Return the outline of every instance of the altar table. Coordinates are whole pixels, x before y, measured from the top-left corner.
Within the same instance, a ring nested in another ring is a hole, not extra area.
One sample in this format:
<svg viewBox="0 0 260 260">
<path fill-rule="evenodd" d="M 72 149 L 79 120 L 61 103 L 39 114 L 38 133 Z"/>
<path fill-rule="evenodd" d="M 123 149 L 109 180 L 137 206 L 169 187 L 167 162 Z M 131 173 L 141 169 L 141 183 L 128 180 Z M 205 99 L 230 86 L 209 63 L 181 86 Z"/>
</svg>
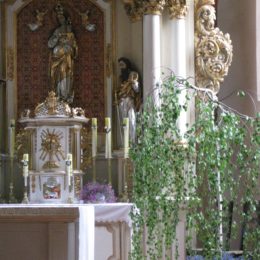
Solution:
<svg viewBox="0 0 260 260">
<path fill-rule="evenodd" d="M 113 204 L 14 204 L 0 204 L 0 259 L 11 260 L 48 260 L 104 260 L 110 258 L 123 260 L 127 258 L 128 253 L 130 249 L 130 235 L 131 221 L 129 213 L 133 204 L 125 203 L 115 203 Z"/>
</svg>

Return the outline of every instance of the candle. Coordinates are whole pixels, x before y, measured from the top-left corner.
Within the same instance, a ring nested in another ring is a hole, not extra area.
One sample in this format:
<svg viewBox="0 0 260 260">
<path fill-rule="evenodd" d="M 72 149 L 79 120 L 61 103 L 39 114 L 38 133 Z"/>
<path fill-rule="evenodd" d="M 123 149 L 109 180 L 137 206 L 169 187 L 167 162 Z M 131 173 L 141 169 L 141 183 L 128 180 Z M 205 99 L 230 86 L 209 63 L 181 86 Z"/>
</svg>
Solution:
<svg viewBox="0 0 260 260">
<path fill-rule="evenodd" d="M 24 184 L 26 188 L 27 185 L 27 179 L 29 175 L 28 165 L 29 159 L 29 155 L 27 154 L 23 154 L 23 161 L 22 159 L 23 165 L 23 170 Z"/>
<path fill-rule="evenodd" d="M 124 158 L 129 158 L 129 118 L 124 118 L 123 121 L 124 137 Z"/>
<path fill-rule="evenodd" d="M 110 118 L 108 117 L 105 118 L 105 122 L 106 138 L 105 154 L 105 158 L 112 158 L 111 145 L 111 125 Z"/>
<path fill-rule="evenodd" d="M 72 167 L 72 154 L 68 153 L 67 155 L 66 164 L 66 172 L 68 180 L 68 186 L 72 185 L 71 184 Z"/>
<path fill-rule="evenodd" d="M 10 120 L 9 135 L 9 153 L 11 158 L 15 157 L 14 156 L 15 144 L 15 120 L 13 119 Z"/>
<path fill-rule="evenodd" d="M 96 157 L 97 151 L 97 118 L 92 118 L 92 156 L 93 158 Z"/>
</svg>

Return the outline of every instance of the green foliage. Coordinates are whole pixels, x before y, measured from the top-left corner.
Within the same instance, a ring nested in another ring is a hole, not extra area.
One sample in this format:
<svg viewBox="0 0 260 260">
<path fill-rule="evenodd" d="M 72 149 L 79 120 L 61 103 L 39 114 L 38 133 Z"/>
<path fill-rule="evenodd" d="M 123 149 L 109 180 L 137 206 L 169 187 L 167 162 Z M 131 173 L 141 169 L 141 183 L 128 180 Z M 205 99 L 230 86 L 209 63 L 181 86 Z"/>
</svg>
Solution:
<svg viewBox="0 0 260 260">
<path fill-rule="evenodd" d="M 215 256 L 220 257 L 223 250 L 228 248 L 228 244 L 220 231 L 221 224 L 226 234 L 229 229 L 228 220 L 228 210 L 230 203 L 234 203 L 234 209 L 241 210 L 241 205 L 246 204 L 250 205 L 243 219 L 246 226 L 245 239 L 245 254 L 255 254 L 251 246 L 259 241 L 259 228 L 254 227 L 254 233 L 250 232 L 252 221 L 256 207 L 257 180 L 259 176 L 260 158 L 260 116 L 255 119 L 247 117 L 243 118 L 230 110 L 215 99 L 210 91 L 200 90 L 192 86 L 185 80 L 179 79 L 173 76 L 166 79 L 162 87 L 160 95 L 161 105 L 156 107 L 149 98 L 145 104 L 142 114 L 138 117 L 137 128 L 138 141 L 129 152 L 134 164 L 133 189 L 133 201 L 137 208 L 132 213 L 133 226 L 134 230 L 133 241 L 132 259 L 162 259 L 164 253 L 167 260 L 171 258 L 168 253 L 174 241 L 177 245 L 176 228 L 181 212 L 185 211 L 187 220 L 187 234 L 195 230 L 202 245 L 206 259 L 211 259 Z M 189 102 L 196 97 L 196 121 L 187 127 L 187 132 L 181 133 L 179 126 L 180 116 L 189 106 Z M 141 248 L 145 233 L 146 235 L 146 249 Z M 191 241 L 191 237 L 187 235 L 187 245 Z M 235 222 L 230 226 L 235 229 Z M 184 101 L 181 105 L 184 96 Z"/>
</svg>

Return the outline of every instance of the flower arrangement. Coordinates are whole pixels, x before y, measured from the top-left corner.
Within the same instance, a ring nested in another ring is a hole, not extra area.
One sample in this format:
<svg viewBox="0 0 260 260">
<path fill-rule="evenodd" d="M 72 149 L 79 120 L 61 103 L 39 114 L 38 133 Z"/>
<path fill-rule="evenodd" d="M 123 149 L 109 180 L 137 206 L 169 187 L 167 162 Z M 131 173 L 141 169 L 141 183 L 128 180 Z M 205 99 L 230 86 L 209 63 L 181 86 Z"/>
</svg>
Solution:
<svg viewBox="0 0 260 260">
<path fill-rule="evenodd" d="M 83 187 L 82 191 L 81 192 L 81 199 L 86 203 L 98 203 L 96 202 L 103 203 L 112 203 L 116 202 L 116 196 L 115 196 L 113 188 L 108 184 L 101 184 L 97 182 L 89 182 L 91 183 L 86 183 Z"/>
</svg>

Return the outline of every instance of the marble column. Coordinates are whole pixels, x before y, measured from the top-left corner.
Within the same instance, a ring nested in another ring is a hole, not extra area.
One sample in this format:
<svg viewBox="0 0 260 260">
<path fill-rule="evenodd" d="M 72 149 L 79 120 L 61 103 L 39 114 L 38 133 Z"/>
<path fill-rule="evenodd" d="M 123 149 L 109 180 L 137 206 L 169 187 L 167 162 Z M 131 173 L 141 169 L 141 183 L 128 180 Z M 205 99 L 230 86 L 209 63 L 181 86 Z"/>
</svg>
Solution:
<svg viewBox="0 0 260 260">
<path fill-rule="evenodd" d="M 187 46 L 186 41 L 187 43 L 186 36 L 186 22 L 185 17 L 186 19 L 188 9 L 186 4 L 181 4 L 177 5 L 174 3 L 169 6 L 170 18 L 171 19 L 170 24 L 170 35 L 172 43 L 172 49 L 170 53 L 169 51 L 171 68 L 176 76 L 183 78 L 187 78 Z M 178 123 L 179 130 L 181 135 L 183 136 L 187 129 L 188 118 L 188 114 L 186 111 L 182 111 L 179 118 Z M 184 105 L 185 101 L 185 97 L 187 93 L 185 89 L 181 89 L 181 93 L 179 97 L 179 101 L 180 105 Z"/>
<path fill-rule="evenodd" d="M 160 15 L 145 15 L 143 19 L 143 84 L 144 88 L 143 91 L 144 99 L 151 95 L 155 98 L 160 79 L 161 68 L 160 51 Z"/>
<path fill-rule="evenodd" d="M 158 98 L 161 74 L 161 43 L 160 45 L 161 37 L 160 18 L 165 2 L 163 1 L 156 1 L 156 3 L 153 1 L 147 1 L 145 5 L 144 11 L 143 22 L 143 90 L 144 100 L 151 95 L 154 100 L 155 104 L 158 104 Z"/>
</svg>

